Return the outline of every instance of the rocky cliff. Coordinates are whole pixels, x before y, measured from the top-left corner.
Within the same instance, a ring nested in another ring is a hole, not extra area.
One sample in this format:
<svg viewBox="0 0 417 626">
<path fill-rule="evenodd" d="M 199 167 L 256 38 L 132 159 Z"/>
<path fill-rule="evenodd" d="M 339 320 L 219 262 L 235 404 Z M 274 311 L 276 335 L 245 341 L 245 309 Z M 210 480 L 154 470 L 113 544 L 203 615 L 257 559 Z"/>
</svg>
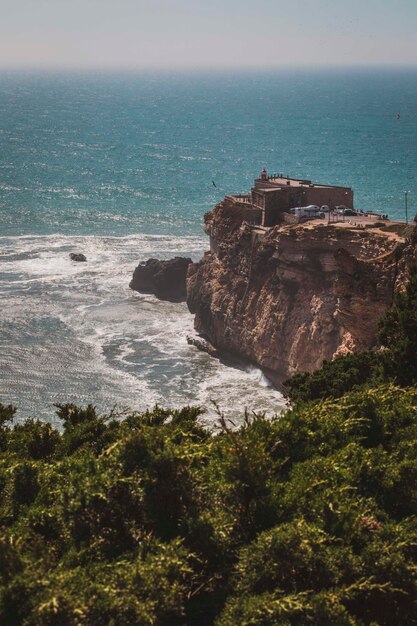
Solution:
<svg viewBox="0 0 417 626">
<path fill-rule="evenodd" d="M 210 238 L 211 249 L 200 262 L 189 265 L 187 281 L 187 301 L 190 311 L 195 314 L 195 329 L 220 352 L 239 356 L 261 367 L 276 385 L 295 372 L 316 370 L 324 361 L 346 352 L 368 348 L 374 345 L 379 319 L 392 302 L 394 292 L 403 274 L 404 259 L 410 248 L 397 234 L 384 232 L 377 228 L 356 228 L 349 224 L 331 225 L 325 224 L 283 225 L 267 229 L 249 225 L 243 221 L 240 208 L 226 200 L 205 216 L 206 231 Z"/>
</svg>

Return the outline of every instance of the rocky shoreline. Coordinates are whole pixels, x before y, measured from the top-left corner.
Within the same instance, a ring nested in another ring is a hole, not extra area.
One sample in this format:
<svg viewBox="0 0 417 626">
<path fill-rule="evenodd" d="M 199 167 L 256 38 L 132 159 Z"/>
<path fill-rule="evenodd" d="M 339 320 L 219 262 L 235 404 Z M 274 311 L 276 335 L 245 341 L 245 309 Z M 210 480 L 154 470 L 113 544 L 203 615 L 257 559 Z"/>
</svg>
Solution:
<svg viewBox="0 0 417 626">
<path fill-rule="evenodd" d="M 215 357 L 248 362 L 260 368 L 278 389 L 287 378 L 298 372 L 312 372 L 321 367 L 324 360 L 331 360 L 340 355 L 375 347 L 379 320 L 392 303 L 395 292 L 406 282 L 407 268 L 416 258 L 416 233 L 412 226 L 407 229 L 408 240 L 400 228 L 383 231 L 378 225 L 364 229 L 348 224 L 309 223 L 292 225 L 284 224 L 268 228 L 248 224 L 238 206 L 226 199 L 205 215 L 205 230 L 210 238 L 210 249 L 198 263 L 178 257 L 167 261 L 149 260 L 136 268 L 129 287 L 145 293 L 152 293 L 162 300 L 186 301 L 190 312 L 195 316 L 194 325 L 201 339 L 186 338 L 189 343 Z"/>
</svg>

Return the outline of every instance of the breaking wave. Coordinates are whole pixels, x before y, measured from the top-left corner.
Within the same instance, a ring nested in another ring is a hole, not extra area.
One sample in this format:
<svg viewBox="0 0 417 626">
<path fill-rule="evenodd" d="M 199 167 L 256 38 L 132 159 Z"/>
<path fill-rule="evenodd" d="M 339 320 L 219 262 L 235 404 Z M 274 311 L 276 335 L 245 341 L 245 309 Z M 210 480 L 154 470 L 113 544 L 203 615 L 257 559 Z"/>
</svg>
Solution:
<svg viewBox="0 0 417 626">
<path fill-rule="evenodd" d="M 217 419 L 214 401 L 228 417 L 239 421 L 246 409 L 278 414 L 284 403 L 281 393 L 271 388 L 259 369 L 228 367 L 186 343 L 186 337 L 194 334 L 192 317 L 184 303 L 159 302 L 156 298 L 131 291 L 128 286 L 133 270 L 137 263 L 150 257 L 167 258 L 177 254 L 200 258 L 207 243 L 205 238 L 196 236 L 132 235 L 124 237 L 38 235 L 1 238 L 3 272 L 0 276 L 0 288 L 4 303 L 0 311 L 0 327 L 3 340 L 0 363 L 2 401 L 16 403 L 19 417 L 37 416 L 55 422 L 53 402 L 94 403 L 100 410 L 109 411 L 113 406 L 143 409 L 158 403 L 172 408 L 197 403 L 206 409 L 204 420 L 211 422 Z M 69 257 L 70 252 L 84 252 L 88 263 L 73 263 Z"/>
</svg>

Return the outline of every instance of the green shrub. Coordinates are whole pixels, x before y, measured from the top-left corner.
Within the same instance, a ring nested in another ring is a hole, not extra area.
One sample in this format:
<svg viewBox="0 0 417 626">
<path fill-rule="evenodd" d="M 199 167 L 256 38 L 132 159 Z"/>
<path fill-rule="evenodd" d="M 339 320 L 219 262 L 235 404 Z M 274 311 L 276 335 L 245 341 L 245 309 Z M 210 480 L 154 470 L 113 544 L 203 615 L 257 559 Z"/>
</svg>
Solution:
<svg viewBox="0 0 417 626">
<path fill-rule="evenodd" d="M 306 624 L 412 625 L 415 620 L 417 548 L 417 390 L 386 385 L 354 391 L 335 401 L 330 399 L 296 405 L 277 419 L 247 418 L 238 430 L 231 429 L 223 418 L 220 433 L 211 436 L 198 424 L 199 409 L 187 407 L 180 411 L 156 410 L 127 415 L 122 421 L 71 405 L 58 407 L 65 419 L 62 433 L 33 419 L 13 427 L 7 419 L 0 430 L 4 447 L 0 457 L 0 623 L 15 626 L 179 625 Z"/>
</svg>

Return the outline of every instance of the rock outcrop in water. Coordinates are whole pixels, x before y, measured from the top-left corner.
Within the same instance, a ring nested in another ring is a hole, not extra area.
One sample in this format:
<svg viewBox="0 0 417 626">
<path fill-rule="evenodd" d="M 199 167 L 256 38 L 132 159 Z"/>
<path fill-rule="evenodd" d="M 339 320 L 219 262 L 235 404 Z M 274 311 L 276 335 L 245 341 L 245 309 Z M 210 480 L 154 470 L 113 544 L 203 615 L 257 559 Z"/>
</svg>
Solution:
<svg viewBox="0 0 417 626">
<path fill-rule="evenodd" d="M 87 260 L 86 256 L 84 254 L 80 253 L 70 253 L 70 255 L 69 255 L 71 260 L 77 262 L 86 262 Z"/>
<path fill-rule="evenodd" d="M 152 258 L 138 265 L 134 271 L 132 279 L 130 283 L 130 288 L 139 292 L 154 294 L 158 299 L 176 302 L 185 301 L 186 297 L 186 279 L 188 267 L 192 262 L 190 258 L 176 257 L 172 259 L 163 261 Z"/>
<path fill-rule="evenodd" d="M 339 226 L 326 224 L 282 225 L 267 229 L 249 225 L 243 221 L 240 209 L 226 199 L 205 216 L 206 231 L 210 238 L 211 249 L 200 262 L 190 265 L 187 280 L 187 301 L 190 311 L 195 314 L 195 329 L 221 353 L 239 356 L 261 367 L 273 382 L 278 385 L 295 372 L 312 371 L 321 366 L 322 362 L 343 353 L 372 347 L 375 343 L 378 321 L 392 302 L 394 291 L 403 277 L 405 257 L 415 252 L 394 233 L 385 233 L 376 228 L 361 229 L 345 224 Z"/>
</svg>

